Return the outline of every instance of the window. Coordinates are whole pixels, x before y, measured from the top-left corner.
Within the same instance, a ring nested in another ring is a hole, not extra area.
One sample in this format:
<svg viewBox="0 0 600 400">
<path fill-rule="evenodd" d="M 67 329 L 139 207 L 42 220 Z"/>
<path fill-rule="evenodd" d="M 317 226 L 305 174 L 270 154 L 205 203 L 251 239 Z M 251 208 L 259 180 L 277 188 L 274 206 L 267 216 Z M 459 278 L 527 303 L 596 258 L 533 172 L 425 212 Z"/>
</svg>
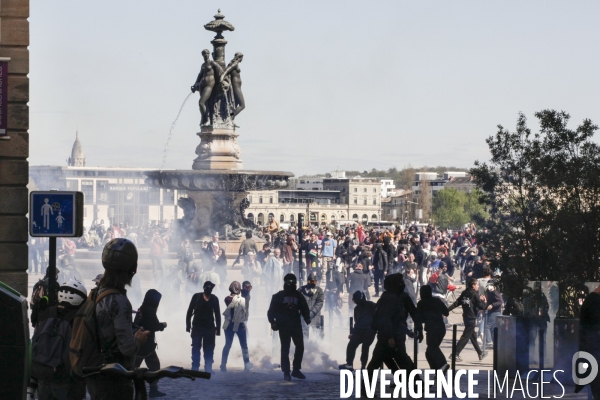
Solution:
<svg viewBox="0 0 600 400">
<path fill-rule="evenodd" d="M 354 190 L 355 193 L 358 192 L 358 188 L 355 187 Z"/>
<path fill-rule="evenodd" d="M 273 213 L 269 213 L 268 216 L 268 217 L 273 218 L 274 218 L 274 214 Z"/>
<path fill-rule="evenodd" d="M 375 198 L 373 198 L 373 205 L 377 205 L 377 199 Z"/>
<path fill-rule="evenodd" d="M 321 217 L 321 221 L 326 221 L 327 219 L 327 218 L 326 214 L 322 214 Z"/>
<path fill-rule="evenodd" d="M 158 188 L 151 187 L 149 188 L 148 199 L 148 204 L 152 205 L 156 205 L 160 204 L 160 189 Z"/>
<path fill-rule="evenodd" d="M 345 215 L 341 215 L 340 217 L 342 221 L 343 220 L 346 218 Z"/>
<path fill-rule="evenodd" d="M 368 222 L 368 216 L 365 214 L 363 214 L 362 217 L 362 222 L 364 223 Z"/>
<path fill-rule="evenodd" d="M 90 180 L 82 180 L 81 183 L 81 191 L 83 191 L 85 204 L 93 204 L 93 187 L 94 181 Z"/>
<path fill-rule="evenodd" d="M 358 222 L 358 216 L 357 214 L 353 214 L 352 219 L 356 222 Z"/>
<path fill-rule="evenodd" d="M 375 188 L 373 188 L 373 193 L 377 193 L 377 189 Z"/>
<path fill-rule="evenodd" d="M 254 215 L 251 213 L 250 212 L 247 216 L 247 219 L 253 222 L 255 222 L 254 219 Z"/>
<path fill-rule="evenodd" d="M 251 202 L 253 201 L 252 196 L 248 196 L 248 199 L 249 203 L 253 203 Z"/>
<path fill-rule="evenodd" d="M 295 214 L 290 214 L 290 222 L 294 222 L 295 220 Z"/>
<path fill-rule="evenodd" d="M 283 214 L 281 214 L 279 220 L 280 218 L 280 222 L 283 223 L 285 220 L 285 215 Z"/>
<path fill-rule="evenodd" d="M 173 205 L 174 203 L 174 196 L 175 198 L 174 190 L 172 189 L 164 189 L 163 192 L 163 204 L 169 205 Z"/>
<path fill-rule="evenodd" d="M 261 196 L 259 196 L 259 203 L 262 204 L 263 202 L 263 197 Z"/>
<path fill-rule="evenodd" d="M 96 201 L 108 201 L 108 181 L 102 181 L 98 180 L 97 182 L 96 180 Z"/>
<path fill-rule="evenodd" d="M 76 180 L 67 180 L 67 190 L 70 191 L 77 191 L 79 190 L 78 185 L 78 181 Z"/>
<path fill-rule="evenodd" d="M 269 199 L 269 203 L 271 203 L 272 205 L 273 201 L 273 196 L 270 196 Z"/>
<path fill-rule="evenodd" d="M 367 205 L 367 199 L 365 196 L 363 199 L 363 205 Z"/>
<path fill-rule="evenodd" d="M 374 214 L 371 216 L 371 220 L 374 221 L 376 221 L 378 218 L 378 216 Z"/>
<path fill-rule="evenodd" d="M 317 213 L 315 213 L 311 212 L 310 215 L 310 221 L 312 222 L 316 222 L 317 220 Z"/>
<path fill-rule="evenodd" d="M 354 202 L 353 200 L 354 204 L 358 205 L 356 204 L 358 204 L 358 200 L 357 197 L 354 197 Z"/>
<path fill-rule="evenodd" d="M 264 223 L 264 215 L 263 213 L 259 213 L 257 219 L 257 224 L 259 225 L 263 225 Z M 259 197 L 259 199 L 262 199 L 262 197 Z"/>
<path fill-rule="evenodd" d="M 335 215 L 331 215 L 331 221 L 335 221 L 336 219 Z"/>
<path fill-rule="evenodd" d="M 367 188 L 364 188 L 363 191 L 365 193 L 367 193 Z"/>
</svg>

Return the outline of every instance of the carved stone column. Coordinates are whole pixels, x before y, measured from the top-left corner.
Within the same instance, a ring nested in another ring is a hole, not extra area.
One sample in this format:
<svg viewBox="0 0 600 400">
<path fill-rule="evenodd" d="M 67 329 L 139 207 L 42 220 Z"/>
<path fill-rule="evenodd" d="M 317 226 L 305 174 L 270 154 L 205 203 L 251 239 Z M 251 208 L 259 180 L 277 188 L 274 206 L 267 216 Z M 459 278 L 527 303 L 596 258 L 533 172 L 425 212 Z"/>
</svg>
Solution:
<svg viewBox="0 0 600 400">
<path fill-rule="evenodd" d="M 241 157 L 241 149 L 237 142 L 237 138 L 239 135 L 235 130 L 227 128 L 214 128 L 209 126 L 201 127 L 201 132 L 197 134 L 200 137 L 201 141 L 196 150 L 197 157 L 194 161 L 192 168 L 194 170 L 211 170 L 215 169 L 222 170 L 239 170 L 243 169 Z"/>
</svg>

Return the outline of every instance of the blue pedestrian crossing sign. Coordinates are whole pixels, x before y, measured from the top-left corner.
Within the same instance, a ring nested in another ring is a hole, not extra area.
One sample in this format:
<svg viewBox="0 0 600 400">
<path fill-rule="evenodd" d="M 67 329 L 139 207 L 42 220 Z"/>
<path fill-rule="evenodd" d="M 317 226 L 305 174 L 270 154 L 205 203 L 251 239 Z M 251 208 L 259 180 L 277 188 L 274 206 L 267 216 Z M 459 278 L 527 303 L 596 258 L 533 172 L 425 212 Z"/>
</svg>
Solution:
<svg viewBox="0 0 600 400">
<path fill-rule="evenodd" d="M 33 237 L 80 237 L 83 233 L 83 192 L 45 191 L 34 191 L 30 193 L 30 206 L 29 210 L 30 234 Z"/>
</svg>

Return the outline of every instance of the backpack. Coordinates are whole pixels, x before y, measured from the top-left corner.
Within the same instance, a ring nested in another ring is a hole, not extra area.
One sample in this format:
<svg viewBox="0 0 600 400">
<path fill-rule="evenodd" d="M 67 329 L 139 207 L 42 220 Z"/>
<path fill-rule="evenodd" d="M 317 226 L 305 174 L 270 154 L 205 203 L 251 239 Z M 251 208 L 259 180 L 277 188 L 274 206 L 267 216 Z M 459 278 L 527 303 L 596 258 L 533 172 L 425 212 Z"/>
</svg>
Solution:
<svg viewBox="0 0 600 400">
<path fill-rule="evenodd" d="M 96 314 L 96 306 L 98 302 L 108 295 L 121 293 L 117 290 L 113 289 L 109 289 L 96 296 L 94 290 L 90 295 L 85 303 L 80 308 L 74 318 L 70 344 L 70 359 L 71 367 L 74 373 L 81 377 L 84 377 L 83 368 L 99 366 L 103 364 L 104 358 L 101 350 L 100 339 L 97 331 Z"/>
<path fill-rule="evenodd" d="M 69 343 L 71 339 L 71 327 L 68 321 L 60 318 L 56 315 L 56 308 L 50 317 L 39 322 L 34 332 L 32 339 L 32 375 L 39 380 L 53 380 L 68 379 L 70 374 L 69 357 Z"/>
</svg>

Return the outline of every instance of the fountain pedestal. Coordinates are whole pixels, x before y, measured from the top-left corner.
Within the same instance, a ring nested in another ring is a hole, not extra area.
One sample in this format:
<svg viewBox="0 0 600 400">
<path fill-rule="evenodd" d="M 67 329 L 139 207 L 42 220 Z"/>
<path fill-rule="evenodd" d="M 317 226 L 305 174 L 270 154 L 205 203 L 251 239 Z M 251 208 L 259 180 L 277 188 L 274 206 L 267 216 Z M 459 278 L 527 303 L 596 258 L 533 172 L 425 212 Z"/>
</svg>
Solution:
<svg viewBox="0 0 600 400">
<path fill-rule="evenodd" d="M 197 146 L 196 151 L 197 157 L 192 165 L 192 169 L 197 170 L 211 170 L 215 169 L 226 170 L 239 170 L 243 169 L 241 157 L 241 150 L 237 142 L 238 133 L 233 128 L 214 128 L 211 126 L 203 126 L 198 134 L 202 142 Z"/>
</svg>

